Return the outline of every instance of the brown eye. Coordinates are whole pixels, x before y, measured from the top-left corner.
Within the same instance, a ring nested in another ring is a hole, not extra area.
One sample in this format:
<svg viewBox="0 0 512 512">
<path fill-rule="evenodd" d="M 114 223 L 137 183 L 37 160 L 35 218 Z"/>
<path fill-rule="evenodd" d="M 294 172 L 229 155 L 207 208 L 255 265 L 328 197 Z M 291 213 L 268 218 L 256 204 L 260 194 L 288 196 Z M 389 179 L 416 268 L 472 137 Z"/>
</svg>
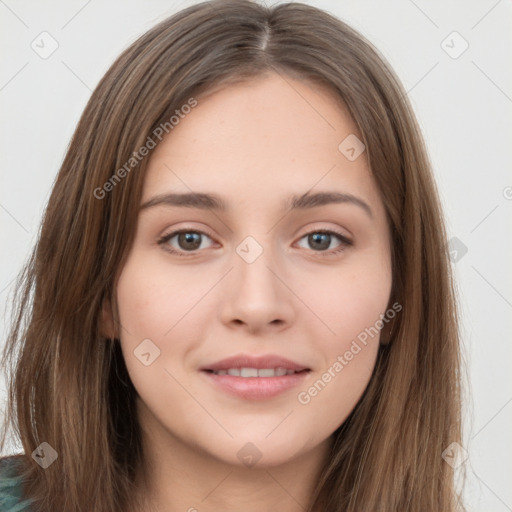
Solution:
<svg viewBox="0 0 512 512">
<path fill-rule="evenodd" d="M 163 246 L 165 250 L 178 255 L 187 255 L 186 252 L 191 253 L 205 247 L 201 247 L 202 243 L 202 237 L 206 237 L 211 239 L 207 234 L 200 231 L 186 230 L 178 230 L 164 235 L 158 242 L 158 244 Z M 173 239 L 176 239 L 175 245 L 171 243 Z"/>
<path fill-rule="evenodd" d="M 201 244 L 201 234 L 194 232 L 183 232 L 176 235 L 177 237 L 177 242 L 179 246 L 185 250 L 195 250 L 199 248 Z"/>
<path fill-rule="evenodd" d="M 325 255 L 335 254 L 344 250 L 349 246 L 353 245 L 350 240 L 340 233 L 327 230 L 317 230 L 304 235 L 301 240 L 307 238 L 307 244 L 316 252 L 325 253 Z M 339 240 L 339 245 L 334 249 L 328 250 L 334 238 Z"/>
</svg>

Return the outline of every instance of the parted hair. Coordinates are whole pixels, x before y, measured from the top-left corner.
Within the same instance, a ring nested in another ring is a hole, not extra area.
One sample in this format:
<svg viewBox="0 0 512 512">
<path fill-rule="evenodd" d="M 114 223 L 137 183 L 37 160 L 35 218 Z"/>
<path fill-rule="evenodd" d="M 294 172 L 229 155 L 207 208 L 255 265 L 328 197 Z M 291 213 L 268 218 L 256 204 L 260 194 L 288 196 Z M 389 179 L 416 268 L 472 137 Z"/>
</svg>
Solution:
<svg viewBox="0 0 512 512">
<path fill-rule="evenodd" d="M 133 486 L 144 457 L 139 426 L 135 412 L 135 390 L 129 378 L 118 341 L 103 338 L 99 324 L 104 301 L 115 303 L 116 281 L 133 239 L 149 156 L 141 160 L 101 199 L 96 193 L 146 142 L 149 135 L 192 97 L 270 73 L 328 86 L 348 109 L 361 134 L 372 174 L 383 201 L 392 236 L 392 301 L 402 305 L 401 314 L 394 319 L 387 344 L 381 344 L 371 380 L 352 413 L 333 434 L 332 452 L 316 483 L 307 511 L 352 512 L 448 512 L 463 509 L 453 468 L 440 455 L 453 442 L 461 443 L 462 365 L 455 286 L 446 243 L 445 222 L 427 151 L 407 94 L 389 64 L 369 41 L 341 20 L 323 10 L 297 2 L 265 6 L 250 0 L 216 0 L 192 5 L 172 15 L 141 36 L 118 57 L 92 93 L 71 140 L 48 201 L 35 247 L 17 280 L 12 323 L 1 361 L 7 380 L 8 397 L 2 434 L 2 449 L 9 429 L 22 446 L 21 460 L 25 496 L 32 501 L 33 512 L 119 512 L 137 510 Z M 59 454 L 57 460 L 44 470 L 30 455 L 45 441 Z"/>
</svg>

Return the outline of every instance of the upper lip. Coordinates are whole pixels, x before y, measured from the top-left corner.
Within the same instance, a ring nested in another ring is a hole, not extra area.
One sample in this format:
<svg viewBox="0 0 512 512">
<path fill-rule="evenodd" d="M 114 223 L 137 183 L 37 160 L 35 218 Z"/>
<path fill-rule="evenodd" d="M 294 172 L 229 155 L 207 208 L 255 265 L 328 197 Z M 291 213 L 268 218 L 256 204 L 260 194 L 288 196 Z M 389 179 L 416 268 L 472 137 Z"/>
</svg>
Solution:
<svg viewBox="0 0 512 512">
<path fill-rule="evenodd" d="M 272 354 L 261 356 L 253 356 L 245 354 L 241 354 L 220 360 L 214 363 L 203 366 L 200 370 L 211 370 L 215 371 L 222 370 L 227 370 L 231 368 L 249 368 L 264 369 L 283 368 L 296 371 L 309 370 L 308 367 L 277 355 Z"/>
</svg>

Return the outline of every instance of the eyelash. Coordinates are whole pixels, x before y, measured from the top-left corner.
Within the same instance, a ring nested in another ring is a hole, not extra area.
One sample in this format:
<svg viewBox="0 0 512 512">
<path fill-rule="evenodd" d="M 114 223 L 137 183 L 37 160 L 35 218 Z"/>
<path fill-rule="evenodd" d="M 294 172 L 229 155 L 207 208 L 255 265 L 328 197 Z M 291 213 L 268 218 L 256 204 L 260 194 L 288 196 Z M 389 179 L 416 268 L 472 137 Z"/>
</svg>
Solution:
<svg viewBox="0 0 512 512">
<path fill-rule="evenodd" d="M 177 251 L 166 243 L 177 235 L 185 233 L 193 233 L 207 236 L 208 238 L 212 238 L 206 233 L 198 230 L 190 229 L 181 229 L 164 235 L 159 239 L 157 243 L 163 246 L 163 249 L 172 254 L 182 257 L 189 257 L 197 254 L 198 249 L 191 251 Z M 341 243 L 339 247 L 333 250 L 327 251 L 312 251 L 317 253 L 322 257 L 328 257 L 340 253 L 353 245 L 352 241 L 342 234 L 333 230 L 328 230 L 320 229 L 311 231 L 303 235 L 300 239 L 301 240 L 311 234 L 326 234 L 335 235 Z"/>
</svg>

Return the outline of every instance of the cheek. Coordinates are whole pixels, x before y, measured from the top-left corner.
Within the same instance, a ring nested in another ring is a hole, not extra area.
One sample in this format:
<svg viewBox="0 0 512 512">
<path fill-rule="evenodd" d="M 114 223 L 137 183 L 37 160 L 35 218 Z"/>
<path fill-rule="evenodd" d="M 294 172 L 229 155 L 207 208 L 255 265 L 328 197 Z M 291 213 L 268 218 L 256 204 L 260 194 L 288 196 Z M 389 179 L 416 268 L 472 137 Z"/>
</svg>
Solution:
<svg viewBox="0 0 512 512">
<path fill-rule="evenodd" d="M 134 254 L 127 262 L 120 276 L 117 287 L 117 297 L 119 316 L 125 339 L 130 340 L 132 336 L 162 339 L 184 313 L 183 309 L 188 301 L 186 294 L 187 288 L 176 275 L 169 275 L 169 271 L 159 261 L 145 259 L 142 255 Z"/>
<path fill-rule="evenodd" d="M 333 352 L 330 364 L 311 378 L 297 393 L 297 399 L 300 415 L 313 424 L 323 433 L 329 434 L 335 431 L 347 418 L 356 406 L 370 381 L 378 348 L 378 344 L 366 347 L 354 344 L 347 350 Z"/>
<path fill-rule="evenodd" d="M 169 351 L 169 341 L 173 336 L 176 341 L 190 333 L 181 330 L 186 324 L 187 317 L 183 317 L 191 308 L 190 301 L 183 296 L 187 288 L 185 282 L 169 274 L 168 268 L 163 268 L 160 262 L 148 258 L 142 253 L 133 252 L 129 257 L 122 271 L 117 284 L 117 302 L 120 325 L 121 348 L 129 376 L 138 394 L 148 409 L 162 413 L 161 421 L 165 424 L 172 420 L 166 417 L 162 404 L 177 403 L 187 403 L 187 395 L 171 376 L 175 375 L 181 379 L 175 372 L 177 362 L 183 360 L 188 349 L 188 344 L 174 343 Z M 184 322 L 179 323 L 182 318 Z"/>
<path fill-rule="evenodd" d="M 310 323 L 309 337 L 315 340 L 315 346 L 322 355 L 323 365 L 299 391 L 297 395 L 297 400 L 301 407 L 322 424 L 327 431 L 334 430 L 346 419 L 361 397 L 369 382 L 375 364 L 379 346 L 381 319 L 386 310 L 391 289 L 391 273 L 384 259 L 371 262 L 362 260 L 358 263 L 323 278 L 316 275 L 315 286 L 306 278 L 303 282 L 305 293 L 305 301 L 316 316 L 315 321 Z"/>
<path fill-rule="evenodd" d="M 166 356 L 162 342 L 165 338 L 165 333 L 169 331 L 177 321 L 174 317 L 179 306 L 169 303 L 169 294 L 164 291 L 171 286 L 159 269 L 145 261 L 135 253 L 130 256 L 121 273 L 116 289 L 121 345 L 128 372 L 134 384 L 137 389 L 143 388 L 145 382 L 149 383 L 165 367 L 164 360 Z"/>
<path fill-rule="evenodd" d="M 303 416 L 321 427 L 323 432 L 333 432 L 343 423 L 355 407 L 363 394 L 370 380 L 375 364 L 378 352 L 380 331 L 375 325 L 384 311 L 387 297 L 382 296 L 382 301 L 375 301 L 375 295 L 359 292 L 355 288 L 353 296 L 347 290 L 336 296 L 335 304 L 325 301 L 324 317 L 335 333 L 334 335 L 321 325 L 317 326 L 316 348 L 322 355 L 323 365 L 317 369 L 298 391 L 296 398 Z M 319 336 L 320 329 L 323 334 Z"/>
<path fill-rule="evenodd" d="M 381 315 L 385 313 L 391 290 L 391 273 L 388 265 L 376 258 L 362 258 L 335 270 L 331 268 L 328 272 L 318 272 L 313 276 L 304 272 L 298 289 L 302 290 L 301 294 L 304 302 L 312 313 L 309 328 L 314 329 L 315 333 L 311 332 L 311 339 L 316 339 L 322 346 L 325 352 L 332 355 L 333 351 L 346 350 L 352 340 L 359 336 L 364 339 L 366 331 L 368 338 L 378 338 L 375 334 L 375 324 L 380 325 Z M 371 330 L 372 336 L 368 336 L 368 330 Z M 307 327 L 309 322 L 303 322 Z"/>
<path fill-rule="evenodd" d="M 204 326 L 208 325 L 214 306 L 204 308 L 205 304 L 215 304 L 210 300 L 201 302 L 201 298 L 207 295 L 212 286 L 211 272 L 206 275 L 186 266 L 172 266 L 158 254 L 150 254 L 146 251 L 133 251 L 127 260 L 119 278 L 116 291 L 121 334 L 121 345 L 128 370 L 136 389 L 154 386 L 157 380 L 159 391 L 163 391 L 161 379 L 172 381 L 166 371 L 181 375 L 185 370 L 184 365 L 190 352 L 196 350 L 204 335 Z M 145 356 L 146 362 L 153 361 L 147 366 L 141 363 L 142 355 L 149 352 L 151 356 Z"/>
</svg>

